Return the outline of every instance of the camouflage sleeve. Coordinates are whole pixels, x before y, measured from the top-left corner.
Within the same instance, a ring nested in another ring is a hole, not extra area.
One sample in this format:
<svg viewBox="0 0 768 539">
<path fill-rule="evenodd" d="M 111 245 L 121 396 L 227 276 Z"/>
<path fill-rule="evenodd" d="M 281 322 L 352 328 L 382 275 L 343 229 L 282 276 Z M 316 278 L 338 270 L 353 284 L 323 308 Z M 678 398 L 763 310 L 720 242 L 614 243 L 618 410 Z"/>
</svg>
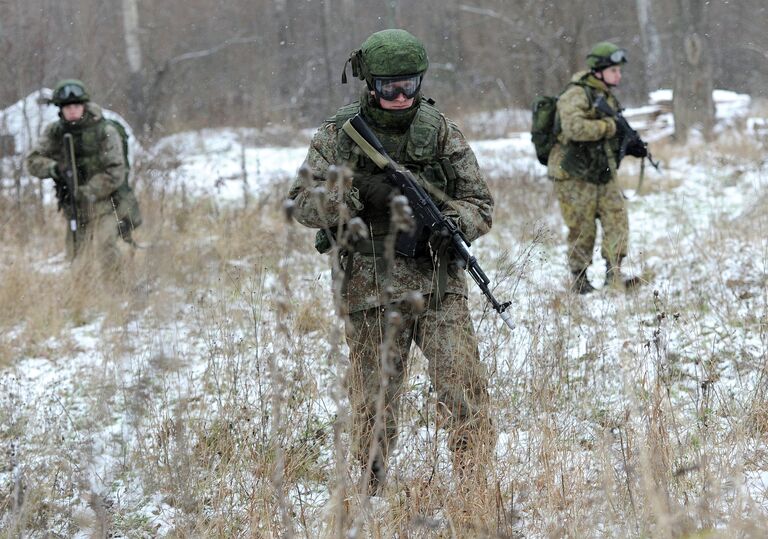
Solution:
<svg viewBox="0 0 768 539">
<path fill-rule="evenodd" d="M 345 205 L 350 217 L 357 214 L 362 208 L 357 188 L 338 182 L 332 183 L 327 180 L 329 166 L 337 164 L 336 147 L 337 133 L 335 123 L 327 122 L 314 135 L 303 166 L 308 167 L 311 172 L 308 176 L 299 174 L 291 186 L 288 197 L 295 201 L 294 216 L 299 223 L 312 228 L 328 228 L 337 226 Z"/>
<path fill-rule="evenodd" d="M 82 195 L 93 200 L 104 200 L 114 193 L 123 182 L 127 171 L 124 157 L 121 136 L 113 125 L 107 124 L 104 129 L 104 135 L 100 143 L 101 161 L 104 167 L 103 171 L 98 172 L 89 178 L 87 183 L 80 188 Z"/>
<path fill-rule="evenodd" d="M 583 88 L 579 86 L 572 86 L 561 95 L 557 103 L 557 110 L 560 116 L 561 134 L 564 142 L 573 141 L 594 141 L 614 137 L 616 130 L 615 121 L 611 118 L 596 118 L 592 117 L 593 112 L 590 106 L 589 101 Z"/>
<path fill-rule="evenodd" d="M 62 158 L 61 151 L 61 140 L 58 140 L 54 133 L 56 123 L 47 126 L 43 134 L 34 149 L 30 152 L 26 158 L 26 165 L 27 169 L 30 174 L 39 178 L 48 178 L 52 176 L 51 171 L 52 166 L 59 162 Z"/>
<path fill-rule="evenodd" d="M 447 130 L 445 134 L 443 155 L 448 157 L 456 175 L 454 196 L 452 200 L 446 202 L 445 214 L 455 219 L 457 224 L 470 242 L 483 235 L 489 231 L 492 225 L 493 198 L 477 162 L 475 155 L 458 127 L 452 121 L 447 121 Z"/>
</svg>

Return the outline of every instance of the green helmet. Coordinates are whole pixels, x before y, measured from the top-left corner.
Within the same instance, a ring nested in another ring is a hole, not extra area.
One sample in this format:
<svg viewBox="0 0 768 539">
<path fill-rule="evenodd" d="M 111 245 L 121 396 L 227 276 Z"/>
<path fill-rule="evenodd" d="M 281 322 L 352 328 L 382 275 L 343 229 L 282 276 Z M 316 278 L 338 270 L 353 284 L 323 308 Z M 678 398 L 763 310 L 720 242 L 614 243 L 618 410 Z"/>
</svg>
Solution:
<svg viewBox="0 0 768 539">
<path fill-rule="evenodd" d="M 389 29 L 374 33 L 366 39 L 358 50 L 353 51 L 348 61 L 351 63 L 353 75 L 367 82 L 369 87 L 373 87 L 373 79 L 377 77 L 393 77 L 413 75 L 422 75 L 428 68 L 429 63 L 425 47 L 421 41 L 407 31 L 399 29 Z M 346 73 L 341 80 L 346 83 Z"/>
<path fill-rule="evenodd" d="M 90 97 L 84 85 L 81 81 L 74 79 L 66 79 L 58 82 L 53 91 L 51 101 L 54 104 L 60 107 L 68 104 L 77 103 L 85 103 L 89 101 Z"/>
<path fill-rule="evenodd" d="M 587 56 L 587 65 L 593 71 L 598 71 L 614 65 L 624 65 L 627 61 L 626 51 L 609 42 L 601 42 L 594 45 Z"/>
</svg>

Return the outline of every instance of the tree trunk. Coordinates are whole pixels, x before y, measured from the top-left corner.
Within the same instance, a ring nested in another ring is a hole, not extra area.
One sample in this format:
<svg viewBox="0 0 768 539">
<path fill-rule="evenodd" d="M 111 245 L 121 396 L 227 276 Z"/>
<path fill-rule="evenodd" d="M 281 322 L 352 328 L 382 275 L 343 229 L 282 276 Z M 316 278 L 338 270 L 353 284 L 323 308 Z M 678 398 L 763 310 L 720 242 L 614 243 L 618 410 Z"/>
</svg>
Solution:
<svg viewBox="0 0 768 539">
<path fill-rule="evenodd" d="M 713 76 L 711 46 L 709 39 L 708 3 L 697 0 L 679 0 L 679 24 L 677 28 L 677 63 L 675 75 L 673 104 L 675 125 L 675 139 L 680 143 L 686 143 L 690 128 L 699 127 L 706 141 L 711 138 L 714 124 L 715 112 L 712 95 L 713 87 Z"/>
<path fill-rule="evenodd" d="M 146 108 L 144 104 L 144 78 L 142 68 L 142 55 L 139 34 L 139 16 L 137 0 L 122 0 L 123 24 L 124 28 L 125 50 L 129 71 L 129 79 L 127 92 L 129 103 L 129 119 L 136 127 L 137 133 L 146 134 L 149 130 L 147 123 Z"/>
<path fill-rule="evenodd" d="M 659 76 L 661 65 L 661 41 L 657 27 L 653 15 L 653 0 L 636 0 L 636 6 L 639 30 L 644 54 L 644 69 L 647 88 L 652 91 L 659 88 Z"/>
</svg>

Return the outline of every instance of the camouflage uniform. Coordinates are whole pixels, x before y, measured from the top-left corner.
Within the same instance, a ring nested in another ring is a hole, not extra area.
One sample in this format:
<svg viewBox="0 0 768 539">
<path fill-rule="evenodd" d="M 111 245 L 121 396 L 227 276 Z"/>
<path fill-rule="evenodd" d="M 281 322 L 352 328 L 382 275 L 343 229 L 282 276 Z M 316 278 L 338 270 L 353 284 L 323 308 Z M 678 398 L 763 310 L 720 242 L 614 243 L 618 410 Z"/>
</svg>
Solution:
<svg viewBox="0 0 768 539">
<path fill-rule="evenodd" d="M 568 260 L 571 271 L 575 274 L 583 273 L 591 263 L 597 232 L 596 220 L 600 220 L 604 233 L 601 249 L 602 255 L 610 266 L 618 268 L 621 261 L 627 254 L 628 220 L 624 197 L 616 181 L 617 153 L 616 123 L 613 119 L 604 117 L 591 106 L 597 96 L 602 95 L 614 110 L 619 110 L 619 104 L 604 83 L 588 71 L 575 74 L 572 78 L 570 87 L 558 98 L 557 108 L 560 131 L 557 142 L 549 156 L 548 175 L 553 179 L 562 214 L 568 229 Z"/>
<path fill-rule="evenodd" d="M 53 177 L 55 164 L 63 171 L 65 162 L 63 143 L 63 136 L 67 133 L 73 134 L 80 181 L 76 202 L 79 226 L 76 234 L 67 227 L 66 246 L 68 256 L 72 261 L 88 244 L 94 248 L 102 269 L 110 274 L 120 267 L 120 252 L 117 246 L 118 232 L 115 210 L 111 196 L 123 182 L 127 171 L 121 138 L 115 127 L 104 120 L 99 106 L 89 102 L 85 104 L 85 115 L 77 122 L 68 122 L 63 119 L 48 125 L 37 145 L 25 160 L 29 174 L 42 178 Z M 59 204 L 68 222 L 73 217 L 70 203 Z"/>
<path fill-rule="evenodd" d="M 371 466 L 374 476 L 382 476 L 388 454 L 396 444 L 399 397 L 406 389 L 407 362 L 412 341 L 416 343 L 428 360 L 428 369 L 443 425 L 450 429 L 449 444 L 455 454 L 468 455 L 472 451 L 488 451 L 494 442 L 489 415 L 488 374 L 482 365 L 467 303 L 467 287 L 464 272 L 451 261 L 439 306 L 432 300 L 424 312 L 419 312 L 405 298 L 415 291 L 429 299 L 438 294 L 436 260 L 427 252 L 412 258 L 397 255 L 389 264 L 383 254 L 383 241 L 389 235 L 391 215 L 389 205 L 366 203 L 365 192 L 386 185 L 378 169 L 340 128 L 342 121 L 360 111 L 393 159 L 408 167 L 428 190 L 446 193 L 448 200 L 435 200 L 445 214 L 454 218 L 470 242 L 490 230 L 493 201 L 473 153 L 459 129 L 428 101 L 417 97 L 414 106 L 384 128 L 382 117 L 386 116 L 366 90 L 359 101 L 342 108 L 314 134 L 305 163 L 314 172 L 313 178 L 297 178 L 288 196 L 295 201 L 295 218 L 303 225 L 315 228 L 335 228 L 339 223 L 341 202 L 368 227 L 369 238 L 358 243 L 340 258 L 347 278 L 341 291 L 351 366 L 347 381 L 353 412 L 354 451 L 361 464 Z M 317 196 L 317 187 L 325 188 L 330 165 L 346 165 L 353 173 L 354 183 L 348 190 L 336 183 L 327 189 L 325 198 Z M 380 356 L 382 341 L 389 328 L 386 314 L 397 311 L 403 319 L 395 333 L 388 361 Z M 377 400 L 383 390 L 383 416 L 376 428 Z"/>
</svg>

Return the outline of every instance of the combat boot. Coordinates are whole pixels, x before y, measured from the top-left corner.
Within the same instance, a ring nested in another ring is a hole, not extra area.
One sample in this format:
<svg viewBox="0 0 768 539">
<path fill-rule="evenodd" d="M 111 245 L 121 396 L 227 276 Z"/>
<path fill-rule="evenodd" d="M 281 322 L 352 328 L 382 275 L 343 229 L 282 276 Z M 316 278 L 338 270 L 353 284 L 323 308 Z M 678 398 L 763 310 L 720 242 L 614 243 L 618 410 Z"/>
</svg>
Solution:
<svg viewBox="0 0 768 539">
<path fill-rule="evenodd" d="M 624 278 L 621 273 L 621 265 L 613 266 L 610 261 L 606 261 L 606 277 L 605 286 L 625 290 L 629 290 L 637 287 L 642 284 L 640 277 L 635 276 Z"/>
<path fill-rule="evenodd" d="M 385 472 L 384 467 L 378 459 L 374 459 L 371 464 L 371 468 L 367 479 L 367 494 L 370 496 L 379 496 L 382 491 L 385 478 Z M 364 468 L 364 474 L 366 471 Z"/>
<path fill-rule="evenodd" d="M 573 273 L 574 280 L 571 287 L 572 291 L 576 292 L 582 295 L 587 294 L 596 290 L 591 284 L 587 278 L 586 269 L 584 270 L 571 272 Z"/>
</svg>

